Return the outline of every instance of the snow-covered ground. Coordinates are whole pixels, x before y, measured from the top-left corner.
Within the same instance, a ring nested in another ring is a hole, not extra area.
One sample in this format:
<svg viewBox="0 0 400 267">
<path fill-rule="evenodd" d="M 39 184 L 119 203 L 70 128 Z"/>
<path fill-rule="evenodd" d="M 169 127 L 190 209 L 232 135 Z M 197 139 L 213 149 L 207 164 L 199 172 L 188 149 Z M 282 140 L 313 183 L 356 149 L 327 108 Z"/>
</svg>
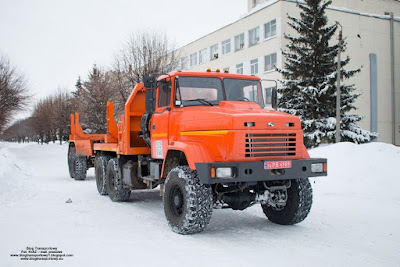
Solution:
<svg viewBox="0 0 400 267">
<path fill-rule="evenodd" d="M 98 196 L 93 170 L 89 170 L 86 181 L 76 181 L 69 178 L 66 161 L 67 145 L 49 144 L 50 145 L 0 143 L 0 266 L 221 266 L 400 266 L 400 148 L 380 143 L 361 145 L 345 143 L 323 147 L 310 151 L 311 157 L 328 157 L 328 177 L 312 179 L 314 202 L 311 212 L 304 222 L 293 226 L 280 226 L 269 222 L 258 205 L 244 211 L 214 210 L 210 225 L 204 232 L 195 235 L 183 236 L 171 232 L 164 216 L 159 190 L 133 192 L 128 203 L 112 203 L 107 196 Z M 27 247 L 54 247 L 66 254 L 74 254 L 61 261 L 22 261 L 19 256 Z M 65 203 L 70 198 L 73 203 Z"/>
</svg>

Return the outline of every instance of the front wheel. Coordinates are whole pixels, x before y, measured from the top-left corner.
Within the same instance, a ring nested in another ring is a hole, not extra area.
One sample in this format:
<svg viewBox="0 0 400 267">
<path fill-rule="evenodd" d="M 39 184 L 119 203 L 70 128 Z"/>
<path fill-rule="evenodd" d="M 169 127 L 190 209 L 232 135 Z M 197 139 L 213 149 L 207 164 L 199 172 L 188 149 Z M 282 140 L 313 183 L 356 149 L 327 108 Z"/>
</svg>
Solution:
<svg viewBox="0 0 400 267">
<path fill-rule="evenodd" d="M 203 231 L 207 226 L 209 224 L 212 212 L 213 202 L 212 192 L 210 186 L 201 184 L 197 175 L 197 172 L 192 170 L 187 166 L 178 166 L 170 171 L 165 183 L 163 198 L 164 210 L 168 223 L 174 232 L 181 234 L 188 234 L 197 233 Z"/>
<path fill-rule="evenodd" d="M 291 186 L 287 190 L 287 199 L 285 207 L 278 208 L 267 205 L 262 205 L 263 212 L 271 222 L 283 225 L 292 225 L 300 222 L 304 220 L 308 215 L 310 211 L 312 203 L 312 190 L 311 185 L 308 179 L 301 179 L 291 180 Z"/>
</svg>

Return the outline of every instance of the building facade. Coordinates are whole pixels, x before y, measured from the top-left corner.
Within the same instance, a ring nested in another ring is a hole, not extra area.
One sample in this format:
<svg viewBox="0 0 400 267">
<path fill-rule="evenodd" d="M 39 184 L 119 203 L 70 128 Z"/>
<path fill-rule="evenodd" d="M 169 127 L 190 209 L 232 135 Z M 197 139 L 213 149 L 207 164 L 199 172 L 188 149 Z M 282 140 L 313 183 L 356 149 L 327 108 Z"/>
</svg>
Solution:
<svg viewBox="0 0 400 267">
<path fill-rule="evenodd" d="M 337 20 L 342 26 L 343 36 L 347 42 L 347 48 L 342 57 L 350 56 L 350 62 L 345 69 L 356 69 L 361 67 L 361 72 L 345 82 L 350 84 L 354 84 L 357 89 L 356 93 L 361 93 L 355 104 L 358 110 L 352 112 L 365 117 L 359 124 L 362 128 L 379 133 L 378 141 L 400 145 L 400 2 L 396 0 L 333 0 L 331 5 L 327 9 L 328 25 L 333 25 Z M 215 69 L 228 69 L 232 73 L 252 74 L 268 80 L 278 80 L 282 78 L 274 67 L 282 68 L 284 60 L 282 56 L 282 51 L 287 49 L 288 41 L 284 38 L 284 34 L 296 34 L 288 24 L 288 15 L 298 17 L 300 12 L 296 0 L 248 0 L 248 13 L 236 21 L 195 41 L 184 46 L 180 50 L 180 70 L 204 71 L 208 68 Z M 274 86 L 274 82 L 266 82 L 262 85 L 267 88 Z"/>
</svg>

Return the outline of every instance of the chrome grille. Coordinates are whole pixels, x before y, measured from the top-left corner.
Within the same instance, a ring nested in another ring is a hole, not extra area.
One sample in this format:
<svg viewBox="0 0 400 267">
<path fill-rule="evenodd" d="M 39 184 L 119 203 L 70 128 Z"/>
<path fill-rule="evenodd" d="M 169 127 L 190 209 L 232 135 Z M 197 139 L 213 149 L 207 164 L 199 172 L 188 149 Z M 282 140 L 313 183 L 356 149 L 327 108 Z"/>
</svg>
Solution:
<svg viewBox="0 0 400 267">
<path fill-rule="evenodd" d="M 245 137 L 245 157 L 269 157 L 292 156 L 296 155 L 296 133 L 248 133 Z"/>
</svg>

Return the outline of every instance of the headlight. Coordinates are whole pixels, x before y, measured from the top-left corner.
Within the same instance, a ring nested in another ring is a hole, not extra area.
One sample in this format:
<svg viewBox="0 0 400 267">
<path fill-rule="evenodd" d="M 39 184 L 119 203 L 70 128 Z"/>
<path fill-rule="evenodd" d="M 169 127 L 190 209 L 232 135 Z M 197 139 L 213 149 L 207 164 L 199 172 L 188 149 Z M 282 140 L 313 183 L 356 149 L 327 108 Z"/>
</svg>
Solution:
<svg viewBox="0 0 400 267">
<path fill-rule="evenodd" d="M 234 173 L 232 168 L 230 167 L 218 167 L 220 168 L 216 168 L 216 177 L 219 178 L 234 178 Z"/>
<path fill-rule="evenodd" d="M 313 163 L 315 164 L 311 164 L 311 172 L 314 173 L 322 173 L 324 169 L 323 167 L 323 163 Z"/>
</svg>

